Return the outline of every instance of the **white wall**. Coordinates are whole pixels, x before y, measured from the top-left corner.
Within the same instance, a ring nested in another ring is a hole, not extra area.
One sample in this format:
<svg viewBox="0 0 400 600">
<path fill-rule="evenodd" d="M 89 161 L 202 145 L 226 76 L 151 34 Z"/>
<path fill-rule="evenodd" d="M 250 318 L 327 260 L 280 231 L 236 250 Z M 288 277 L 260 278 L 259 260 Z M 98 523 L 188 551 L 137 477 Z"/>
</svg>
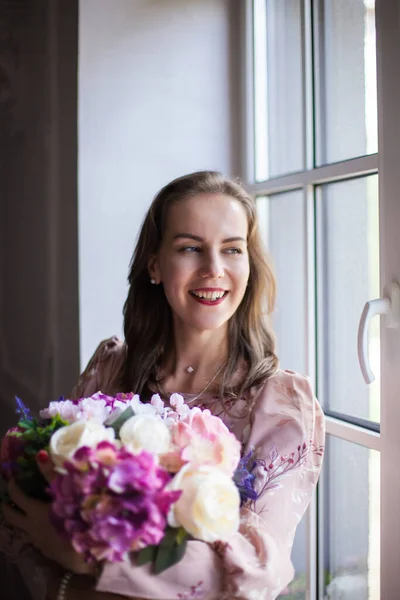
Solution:
<svg viewBox="0 0 400 600">
<path fill-rule="evenodd" d="M 81 364 L 85 365 L 99 340 L 114 334 L 122 335 L 122 308 L 127 291 L 126 276 L 138 229 L 146 209 L 159 188 L 175 177 L 195 170 L 216 169 L 229 174 L 238 174 L 237 81 L 233 61 L 239 40 L 235 34 L 237 23 L 237 1 L 230 0 L 80 0 L 79 71 L 79 245 Z"/>
</svg>

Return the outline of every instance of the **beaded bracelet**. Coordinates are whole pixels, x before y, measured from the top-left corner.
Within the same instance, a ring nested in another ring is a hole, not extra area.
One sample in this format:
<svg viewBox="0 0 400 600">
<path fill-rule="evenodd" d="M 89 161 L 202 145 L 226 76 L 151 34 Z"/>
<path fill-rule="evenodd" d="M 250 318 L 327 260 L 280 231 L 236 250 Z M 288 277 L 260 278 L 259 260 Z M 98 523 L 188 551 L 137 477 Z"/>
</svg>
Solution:
<svg viewBox="0 0 400 600">
<path fill-rule="evenodd" d="M 69 571 L 67 571 L 63 576 L 60 582 L 60 583 L 57 595 L 57 600 L 65 600 L 66 598 L 66 593 L 68 585 L 69 582 L 72 577 L 73 573 Z"/>
</svg>

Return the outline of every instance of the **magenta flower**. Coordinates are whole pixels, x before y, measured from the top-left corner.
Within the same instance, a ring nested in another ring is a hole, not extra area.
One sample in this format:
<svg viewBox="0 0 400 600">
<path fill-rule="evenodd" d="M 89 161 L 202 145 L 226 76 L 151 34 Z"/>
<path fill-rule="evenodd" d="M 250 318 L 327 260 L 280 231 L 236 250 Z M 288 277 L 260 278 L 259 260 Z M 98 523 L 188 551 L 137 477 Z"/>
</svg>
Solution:
<svg viewBox="0 0 400 600">
<path fill-rule="evenodd" d="M 65 464 L 66 474 L 59 474 L 50 486 L 53 499 L 51 514 L 52 522 L 62 536 L 70 541 L 77 552 L 83 553 L 88 561 L 107 560 L 111 562 L 123 561 L 129 552 L 139 550 L 149 545 L 158 545 L 163 538 L 167 524 L 167 515 L 172 504 L 177 501 L 181 493 L 167 490 L 166 487 L 172 477 L 156 463 L 152 455 L 145 452 L 135 455 L 108 442 L 100 442 L 94 450 L 86 447 L 77 450 L 72 461 Z"/>
</svg>

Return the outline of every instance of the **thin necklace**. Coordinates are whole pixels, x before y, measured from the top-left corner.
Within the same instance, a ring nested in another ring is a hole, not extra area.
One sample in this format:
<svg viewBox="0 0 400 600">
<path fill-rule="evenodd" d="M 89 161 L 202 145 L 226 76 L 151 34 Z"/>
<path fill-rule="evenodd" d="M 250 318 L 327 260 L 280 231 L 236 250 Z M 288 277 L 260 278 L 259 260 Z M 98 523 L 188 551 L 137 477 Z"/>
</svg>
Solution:
<svg viewBox="0 0 400 600">
<path fill-rule="evenodd" d="M 192 398 L 190 400 L 186 400 L 186 404 L 190 404 L 192 403 L 205 393 L 217 377 L 222 371 L 226 365 L 226 362 L 222 364 L 222 365 L 207 383 L 205 387 L 197 394 Z"/>
</svg>

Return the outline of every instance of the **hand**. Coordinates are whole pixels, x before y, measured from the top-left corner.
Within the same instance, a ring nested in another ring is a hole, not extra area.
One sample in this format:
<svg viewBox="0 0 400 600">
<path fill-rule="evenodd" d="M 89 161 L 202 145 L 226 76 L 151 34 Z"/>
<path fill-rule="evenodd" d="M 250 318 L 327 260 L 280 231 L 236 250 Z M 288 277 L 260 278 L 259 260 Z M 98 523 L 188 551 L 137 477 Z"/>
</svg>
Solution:
<svg viewBox="0 0 400 600">
<path fill-rule="evenodd" d="M 48 503 L 30 498 L 23 493 L 13 479 L 8 483 L 8 492 L 11 499 L 23 512 L 22 513 L 5 504 L 2 505 L 2 509 L 5 520 L 12 525 L 21 529 L 27 533 L 32 544 L 41 551 L 44 556 L 60 564 L 63 568 L 78 574 L 91 574 L 95 572 L 95 567 L 86 563 L 82 555 L 75 552 L 71 545 L 61 538 L 50 522 L 49 513 L 50 507 Z"/>
<path fill-rule="evenodd" d="M 48 452 L 44 450 L 42 450 L 37 453 L 36 458 L 36 462 L 40 471 L 45 478 L 49 483 L 55 478 L 57 474 L 54 467 L 54 463 L 52 461 Z"/>
</svg>

